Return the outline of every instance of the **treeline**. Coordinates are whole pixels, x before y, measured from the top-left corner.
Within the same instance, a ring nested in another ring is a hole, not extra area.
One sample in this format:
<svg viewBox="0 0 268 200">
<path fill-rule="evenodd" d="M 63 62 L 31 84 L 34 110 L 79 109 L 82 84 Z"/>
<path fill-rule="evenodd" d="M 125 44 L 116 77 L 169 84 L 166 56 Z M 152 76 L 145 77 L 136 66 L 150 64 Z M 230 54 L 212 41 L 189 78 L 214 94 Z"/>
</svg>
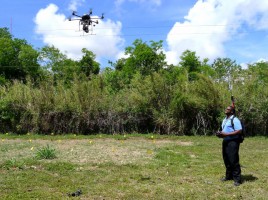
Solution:
<svg viewBox="0 0 268 200">
<path fill-rule="evenodd" d="M 77 61 L 70 59 L 53 46 L 46 46 L 41 49 L 36 50 L 24 40 L 13 38 L 5 27 L 0 32 L 0 129 L 2 133 L 11 132 L 22 134 L 30 133 L 51 134 L 64 134 L 68 133 L 85 134 L 107 133 L 111 134 L 140 132 L 145 133 L 153 132 L 163 134 L 192 135 L 206 135 L 213 134 L 219 127 L 224 114 L 224 108 L 230 104 L 230 97 L 232 93 L 236 98 L 236 104 L 240 118 L 245 122 L 248 134 L 253 135 L 268 135 L 268 62 L 260 62 L 249 65 L 247 69 L 243 69 L 234 61 L 228 58 L 217 58 L 210 65 L 208 59 L 201 60 L 194 52 L 187 50 L 180 57 L 181 62 L 176 65 L 167 65 L 162 47 L 162 41 L 145 43 L 141 40 L 135 40 L 132 45 L 125 49 L 126 58 L 119 59 L 101 71 L 99 63 L 95 61 L 94 53 L 86 49 L 82 49 L 82 58 Z"/>
</svg>

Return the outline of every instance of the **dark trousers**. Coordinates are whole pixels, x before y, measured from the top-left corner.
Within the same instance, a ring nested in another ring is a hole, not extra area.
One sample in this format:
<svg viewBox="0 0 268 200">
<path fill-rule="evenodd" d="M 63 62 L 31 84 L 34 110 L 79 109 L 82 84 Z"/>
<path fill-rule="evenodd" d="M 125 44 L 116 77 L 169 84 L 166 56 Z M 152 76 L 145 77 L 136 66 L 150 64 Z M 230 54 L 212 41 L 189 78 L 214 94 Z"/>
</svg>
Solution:
<svg viewBox="0 0 268 200">
<path fill-rule="evenodd" d="M 224 141 L 223 139 L 222 148 L 222 154 L 224 162 L 226 169 L 226 173 L 225 175 L 226 179 L 235 180 L 233 181 L 237 182 L 241 183 L 241 168 L 239 162 L 239 150 L 240 142 L 236 140 Z"/>
</svg>

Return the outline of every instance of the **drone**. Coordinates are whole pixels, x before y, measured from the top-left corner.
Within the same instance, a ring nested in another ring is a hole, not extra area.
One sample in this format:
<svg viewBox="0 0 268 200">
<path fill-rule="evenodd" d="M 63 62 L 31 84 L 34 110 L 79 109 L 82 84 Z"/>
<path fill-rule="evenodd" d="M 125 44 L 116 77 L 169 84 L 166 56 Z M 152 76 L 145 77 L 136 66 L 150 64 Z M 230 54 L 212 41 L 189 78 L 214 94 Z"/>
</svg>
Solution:
<svg viewBox="0 0 268 200">
<path fill-rule="evenodd" d="M 72 16 L 79 17 L 77 18 L 72 19 L 70 16 L 69 21 L 78 20 L 79 20 L 79 29 L 80 31 L 80 27 L 82 24 L 82 28 L 85 33 L 89 33 L 89 28 L 90 26 L 92 31 L 92 29 L 95 25 L 99 23 L 98 20 L 100 19 L 104 19 L 104 14 L 101 15 L 101 17 L 91 17 L 92 13 L 92 10 L 90 10 L 88 14 L 85 14 L 81 16 L 76 13 L 78 12 L 74 11 L 72 12 Z"/>
</svg>

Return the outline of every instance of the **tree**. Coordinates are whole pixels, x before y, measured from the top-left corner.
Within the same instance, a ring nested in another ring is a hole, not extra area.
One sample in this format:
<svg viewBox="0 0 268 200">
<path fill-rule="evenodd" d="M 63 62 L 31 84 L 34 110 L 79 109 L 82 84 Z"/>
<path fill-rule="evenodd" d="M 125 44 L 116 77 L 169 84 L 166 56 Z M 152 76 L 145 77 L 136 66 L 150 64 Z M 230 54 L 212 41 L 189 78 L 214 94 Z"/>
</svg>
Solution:
<svg viewBox="0 0 268 200">
<path fill-rule="evenodd" d="M 38 58 L 38 51 L 34 50 L 32 46 L 28 44 L 26 40 L 14 38 L 12 36 L 7 30 L 6 28 L 1 28 L 0 31 L 0 76 L 8 80 L 16 79 L 25 81 L 27 76 L 32 76 L 36 77 L 39 76 L 40 68 L 37 58 Z"/>
<path fill-rule="evenodd" d="M 231 87 L 237 73 L 239 73 L 241 70 L 241 66 L 237 64 L 235 60 L 231 60 L 230 58 L 219 58 L 215 59 L 212 65 L 212 69 L 216 72 L 215 77 L 217 80 L 226 82 L 227 81 L 229 85 L 229 87 Z"/>
<path fill-rule="evenodd" d="M 254 76 L 254 77 L 258 77 L 257 80 L 257 84 L 266 85 L 268 84 L 268 62 L 261 61 L 263 62 L 258 62 L 251 65 L 249 65 L 249 68 L 250 74 Z"/>
<path fill-rule="evenodd" d="M 22 47 L 21 45 L 21 50 L 19 53 L 18 58 L 21 65 L 21 66 L 26 73 L 28 75 L 34 79 L 37 79 L 42 72 L 40 71 L 42 71 L 38 62 L 38 59 L 39 53 L 29 45 L 23 45 Z"/>
<path fill-rule="evenodd" d="M 143 75 L 148 75 L 154 72 L 158 72 L 161 69 L 166 66 L 165 55 L 162 49 L 162 45 L 163 41 L 156 42 L 152 41 L 150 41 L 150 45 L 146 44 L 146 43 L 139 39 L 138 39 L 133 42 L 133 46 L 130 46 L 126 48 L 125 53 L 128 57 L 126 60 L 124 68 L 128 71 L 133 73 L 137 70 L 138 71 Z"/>
<path fill-rule="evenodd" d="M 7 38 L 12 39 L 12 35 L 11 34 L 8 30 L 8 28 L 4 27 L 6 28 L 0 28 L 0 38 Z"/>
<path fill-rule="evenodd" d="M 189 50 L 185 50 L 180 57 L 181 60 L 179 64 L 180 66 L 181 67 L 188 72 L 188 80 L 191 81 L 196 79 L 197 77 L 197 73 L 202 73 L 207 75 L 207 74 L 211 73 L 208 68 L 207 65 L 208 60 L 206 57 L 202 62 L 198 56 L 196 56 L 196 52 L 191 51 Z"/>
<path fill-rule="evenodd" d="M 92 74 L 98 74 L 100 70 L 100 65 L 99 63 L 95 61 L 96 56 L 95 55 L 92 51 L 90 51 L 83 47 L 82 52 L 84 54 L 82 58 L 79 62 L 81 72 L 82 72 L 88 77 Z"/>
<path fill-rule="evenodd" d="M 180 57 L 181 60 L 179 64 L 180 64 L 180 66 L 186 69 L 189 73 L 194 72 L 199 72 L 200 70 L 201 62 L 199 58 L 199 57 L 196 56 L 196 52 L 193 52 L 189 50 L 185 50 L 187 51 L 184 51 Z"/>
<path fill-rule="evenodd" d="M 74 60 L 70 59 L 58 49 L 52 45 L 53 46 L 46 46 L 41 49 L 40 53 L 39 60 L 44 68 L 51 72 L 54 77 L 55 80 L 62 80 L 68 83 L 73 80 L 74 75 L 78 75 L 80 70 L 79 69 L 79 62 Z"/>
<path fill-rule="evenodd" d="M 51 70 L 54 73 L 56 73 L 61 70 L 62 64 L 67 58 L 67 56 L 60 52 L 60 50 L 53 46 L 53 45 L 51 46 L 44 46 L 40 51 L 39 60 L 42 65 L 45 69 Z"/>
</svg>

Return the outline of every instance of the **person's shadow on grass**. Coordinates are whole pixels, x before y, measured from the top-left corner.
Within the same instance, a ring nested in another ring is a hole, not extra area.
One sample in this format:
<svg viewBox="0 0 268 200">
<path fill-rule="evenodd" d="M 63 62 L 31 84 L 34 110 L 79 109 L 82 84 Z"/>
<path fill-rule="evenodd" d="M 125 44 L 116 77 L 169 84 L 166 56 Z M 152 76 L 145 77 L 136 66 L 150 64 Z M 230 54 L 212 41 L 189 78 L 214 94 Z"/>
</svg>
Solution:
<svg viewBox="0 0 268 200">
<path fill-rule="evenodd" d="M 248 174 L 244 175 L 242 175 L 241 179 L 242 177 L 242 182 L 247 182 L 245 181 L 249 182 L 252 182 L 258 180 L 258 178 L 250 174 L 246 175 Z"/>
</svg>

